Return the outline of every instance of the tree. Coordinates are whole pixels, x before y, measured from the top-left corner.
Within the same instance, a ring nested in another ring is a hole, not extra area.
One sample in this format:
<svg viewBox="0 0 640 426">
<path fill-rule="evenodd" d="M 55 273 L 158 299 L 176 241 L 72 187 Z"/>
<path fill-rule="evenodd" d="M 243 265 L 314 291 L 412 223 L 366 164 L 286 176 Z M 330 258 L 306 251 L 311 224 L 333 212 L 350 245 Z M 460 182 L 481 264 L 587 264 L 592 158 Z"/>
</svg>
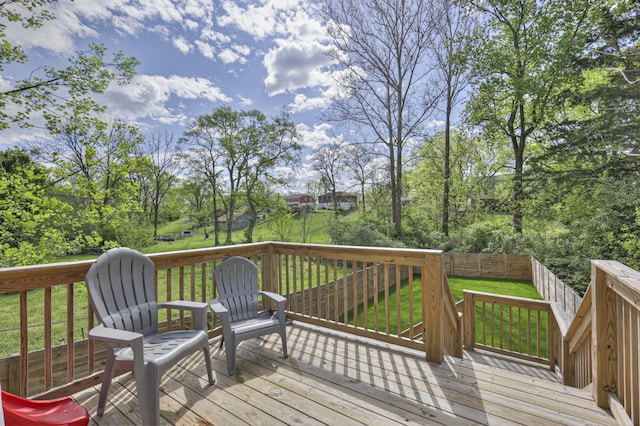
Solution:
<svg viewBox="0 0 640 426">
<path fill-rule="evenodd" d="M 275 184 L 283 186 L 284 182 L 276 173 L 276 166 L 291 166 L 296 164 L 299 159 L 298 155 L 301 150 L 298 133 L 294 124 L 290 121 L 288 113 L 283 113 L 270 122 L 264 115 L 258 115 L 258 120 L 255 124 L 257 128 L 246 128 L 242 131 L 247 134 L 247 142 L 253 150 L 243 185 L 251 218 L 246 234 L 246 242 L 252 242 L 253 231 L 257 220 L 259 206 L 269 206 L 274 194 L 270 194 L 269 186 Z"/>
<path fill-rule="evenodd" d="M 232 138 L 237 131 L 237 115 L 228 107 L 220 107 L 210 115 L 202 115 L 196 118 L 193 124 L 185 133 L 185 141 L 189 141 L 192 147 L 189 153 L 191 168 L 196 175 L 201 174 L 209 184 L 212 201 L 214 228 L 214 242 L 216 246 L 220 244 L 219 235 L 220 231 L 219 220 L 221 210 L 218 203 L 222 200 L 222 191 L 223 153 L 219 143 L 221 139 Z"/>
<path fill-rule="evenodd" d="M 468 105 L 472 123 L 482 125 L 486 139 L 498 143 L 509 142 L 513 151 L 513 182 L 512 199 L 513 227 L 516 232 L 522 233 L 523 203 L 526 196 L 523 177 L 527 146 L 538 130 L 558 111 L 562 104 L 562 89 L 579 77 L 574 64 L 576 54 L 584 44 L 585 17 L 588 10 L 588 4 L 581 2 L 564 2 L 529 0 L 514 2 L 507 0 L 472 1 L 467 2 L 486 15 L 485 34 L 475 41 L 477 47 L 474 51 L 474 70 L 478 83 Z"/>
<path fill-rule="evenodd" d="M 72 207 L 55 197 L 50 190 L 53 183 L 48 180 L 48 171 L 42 166 L 33 161 L 29 153 L 21 149 L 15 148 L 0 152 L 0 267 L 7 267 L 43 263 L 51 260 L 53 256 L 62 254 L 74 247 L 72 235 L 65 234 L 65 225 L 68 215 L 72 213 Z"/>
<path fill-rule="evenodd" d="M 367 184 L 372 178 L 375 166 L 374 159 L 378 155 L 369 148 L 371 147 L 361 144 L 345 146 L 344 153 L 346 159 L 345 164 L 345 168 L 349 175 L 356 181 L 360 191 L 362 210 L 364 213 L 366 210 L 366 188 Z"/>
<path fill-rule="evenodd" d="M 318 197 L 318 196 L 322 194 L 323 190 L 322 183 L 318 180 L 312 179 L 310 179 L 306 181 L 305 186 L 307 193 L 312 196 L 316 201 Z"/>
<path fill-rule="evenodd" d="M 495 175 L 495 158 L 490 155 L 491 161 L 485 161 L 486 153 L 479 140 L 460 130 L 451 132 L 449 146 L 447 146 L 445 130 L 425 141 L 416 154 L 416 166 L 407 175 L 406 180 L 408 184 L 412 201 L 408 209 L 408 218 L 411 222 L 411 234 L 417 244 L 424 247 L 430 235 L 440 231 L 442 235 L 447 236 L 438 225 L 442 223 L 443 210 L 442 206 L 443 200 L 440 190 L 443 186 L 443 181 L 448 178 L 451 192 L 450 202 L 448 210 L 450 213 L 448 221 L 454 230 L 464 224 L 469 224 L 469 219 L 474 217 L 473 213 L 484 209 L 484 203 L 492 179 Z M 450 149 L 448 166 L 451 170 L 448 177 L 444 171 L 446 159 L 445 149 Z"/>
<path fill-rule="evenodd" d="M 433 49 L 437 72 L 445 87 L 444 102 L 445 128 L 444 133 L 443 166 L 441 231 L 445 236 L 449 235 L 451 184 L 451 145 L 452 115 L 455 109 L 461 102 L 470 82 L 470 67 L 466 53 L 470 50 L 472 43 L 471 37 L 476 27 L 475 19 L 467 12 L 451 0 L 441 0 L 435 3 L 435 7 L 439 9 L 439 19 L 434 24 L 434 38 Z"/>
<path fill-rule="evenodd" d="M 140 63 L 133 57 L 127 57 L 121 52 L 116 53 L 111 60 L 106 60 L 106 47 L 96 44 L 90 44 L 86 50 L 77 52 L 75 57 L 69 59 L 70 65 L 63 69 L 58 70 L 50 66 L 43 66 L 24 72 L 29 77 L 22 79 L 17 79 L 11 87 L 0 92 L 0 130 L 8 128 L 10 122 L 15 122 L 22 126 L 29 126 L 31 114 L 35 112 L 42 112 L 49 130 L 53 132 L 57 131 L 67 116 L 87 115 L 93 112 L 101 112 L 105 109 L 90 98 L 92 94 L 104 92 L 112 81 L 122 84 L 128 83 L 135 74 L 135 67 Z M 18 25 L 26 29 L 38 30 L 45 21 L 55 19 L 55 15 L 48 6 L 58 2 L 55 0 L 8 0 L 0 3 L 0 71 L 8 64 L 17 65 L 21 64 L 28 65 L 28 58 L 21 46 L 12 45 L 6 38 L 6 31 L 11 26 Z M 8 105 L 14 105 L 19 107 L 14 115 L 10 115 Z"/>
<path fill-rule="evenodd" d="M 91 251 L 110 241 L 138 247 L 145 242 L 141 234 L 133 231 L 143 232 L 138 223 L 140 207 L 137 201 L 138 187 L 130 178 L 132 172 L 145 169 L 148 165 L 147 160 L 139 158 L 136 154 L 138 146 L 143 142 L 136 128 L 119 121 L 108 125 L 97 120 L 92 120 L 88 123 L 80 121 L 69 121 L 52 139 L 42 142 L 40 149 L 45 161 L 54 165 L 53 172 L 59 186 L 60 196 L 74 207 L 74 215 L 68 218 L 72 224 L 80 225 L 81 229 L 75 230 L 86 237 L 86 248 Z"/>
<path fill-rule="evenodd" d="M 269 215 L 268 229 L 272 232 L 279 238 L 279 241 L 290 241 L 293 230 L 293 225 L 294 221 L 293 214 L 289 212 L 284 209 L 277 209 Z"/>
<path fill-rule="evenodd" d="M 207 161 L 205 169 L 219 192 L 218 185 L 226 184 L 225 193 L 228 200 L 226 209 L 227 223 L 227 232 L 225 244 L 231 244 L 235 210 L 243 194 L 254 218 L 247 236 L 250 240 L 257 213 L 256 193 L 265 194 L 266 186 L 277 179 L 273 169 L 279 165 L 293 164 L 297 159 L 296 154 L 301 148 L 297 140 L 298 136 L 293 123 L 289 121 L 287 114 L 283 114 L 270 121 L 264 114 L 257 110 L 247 111 L 235 111 L 227 106 L 217 108 L 211 115 L 204 115 L 197 118 L 193 126 L 185 133 L 197 147 L 204 148 L 203 155 L 197 154 L 199 161 Z"/>
<path fill-rule="evenodd" d="M 328 110 L 328 118 L 361 127 L 369 142 L 379 143 L 386 147 L 390 182 L 392 217 L 396 234 L 401 234 L 404 150 L 407 144 L 423 132 L 422 128 L 434 106 L 437 94 L 430 95 L 428 77 L 430 70 L 428 60 L 433 20 L 430 7 L 431 2 L 424 0 L 412 0 L 391 2 L 384 0 L 353 0 L 337 1 L 327 0 L 322 10 L 325 20 L 330 23 L 329 32 L 335 46 L 329 53 L 337 67 L 343 70 L 338 81 L 341 92 L 334 99 Z"/>
<path fill-rule="evenodd" d="M 565 103 L 561 112 L 543 129 L 545 138 L 531 157 L 525 179 L 531 189 L 530 214 L 538 219 L 553 222 L 562 233 L 557 238 L 538 250 L 537 257 L 553 268 L 555 273 L 576 287 L 588 281 L 589 259 L 596 258 L 616 259 L 630 265 L 638 265 L 638 255 L 632 242 L 640 237 L 640 229 L 635 212 L 640 202 L 640 102 L 637 86 L 640 66 L 640 49 L 637 4 L 602 1 L 590 10 L 591 38 L 576 61 L 582 77 L 578 84 L 567 85 L 564 90 Z"/>
<path fill-rule="evenodd" d="M 343 147 L 337 143 L 323 145 L 311 155 L 312 163 L 310 167 L 320 175 L 320 182 L 324 190 L 331 193 L 335 211 L 337 211 L 337 200 L 336 196 L 337 188 L 340 183 L 345 171 L 347 160 Z"/>
<path fill-rule="evenodd" d="M 154 231 L 154 236 L 156 236 L 159 219 L 159 213 L 162 202 L 169 191 L 174 185 L 181 170 L 180 163 L 180 158 L 177 148 L 177 142 L 172 133 L 155 131 L 149 134 L 141 148 L 143 155 L 150 160 L 150 173 L 152 177 L 150 188 L 151 192 L 152 216 Z"/>
</svg>

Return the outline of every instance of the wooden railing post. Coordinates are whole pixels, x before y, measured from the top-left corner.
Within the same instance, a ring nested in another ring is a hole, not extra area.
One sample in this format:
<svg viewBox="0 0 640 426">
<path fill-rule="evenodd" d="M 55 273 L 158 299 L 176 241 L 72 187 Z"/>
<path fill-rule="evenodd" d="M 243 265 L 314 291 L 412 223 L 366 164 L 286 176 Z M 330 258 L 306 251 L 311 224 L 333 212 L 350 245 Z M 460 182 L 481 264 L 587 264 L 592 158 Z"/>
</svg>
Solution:
<svg viewBox="0 0 640 426">
<path fill-rule="evenodd" d="M 443 300 L 444 270 L 443 265 L 442 252 L 434 254 L 429 254 L 425 255 L 425 261 L 422 270 L 422 312 L 424 328 L 424 341 L 426 356 L 426 360 L 438 363 L 442 363 L 444 358 L 444 307 Z"/>
<path fill-rule="evenodd" d="M 263 290 L 280 294 L 279 284 L 280 280 L 279 274 L 280 270 L 279 264 L 276 263 L 279 259 L 279 256 L 275 254 L 273 245 L 269 245 L 262 258 L 262 290 Z M 264 306 L 265 309 L 273 308 L 275 306 Z"/>
<path fill-rule="evenodd" d="M 464 347 L 469 350 L 474 350 L 475 342 L 476 314 L 475 316 L 475 302 L 473 296 L 473 294 L 467 291 L 463 291 L 464 309 L 463 319 L 464 323 Z"/>
<path fill-rule="evenodd" d="M 592 261 L 592 277 L 593 281 L 592 308 L 592 390 L 594 399 L 598 406 L 608 409 L 608 392 L 616 392 L 617 388 L 616 375 L 617 371 L 616 352 L 617 343 L 616 338 L 616 301 L 615 292 L 608 287 L 606 282 L 607 274 L 599 268 L 596 261 Z"/>
</svg>

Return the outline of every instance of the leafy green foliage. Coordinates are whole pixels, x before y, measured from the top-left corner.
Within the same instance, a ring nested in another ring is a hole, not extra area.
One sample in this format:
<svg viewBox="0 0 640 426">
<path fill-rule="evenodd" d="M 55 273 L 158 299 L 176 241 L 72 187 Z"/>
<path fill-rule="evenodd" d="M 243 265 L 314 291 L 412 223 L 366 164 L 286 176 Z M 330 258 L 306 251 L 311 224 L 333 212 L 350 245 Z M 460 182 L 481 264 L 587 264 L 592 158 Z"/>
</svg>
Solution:
<svg viewBox="0 0 640 426">
<path fill-rule="evenodd" d="M 70 246 L 59 227 L 73 208 L 48 192 L 49 181 L 44 167 L 32 162 L 30 156 L 23 150 L 15 149 L 0 152 L 0 267 L 28 264 L 46 263 Z"/>
</svg>

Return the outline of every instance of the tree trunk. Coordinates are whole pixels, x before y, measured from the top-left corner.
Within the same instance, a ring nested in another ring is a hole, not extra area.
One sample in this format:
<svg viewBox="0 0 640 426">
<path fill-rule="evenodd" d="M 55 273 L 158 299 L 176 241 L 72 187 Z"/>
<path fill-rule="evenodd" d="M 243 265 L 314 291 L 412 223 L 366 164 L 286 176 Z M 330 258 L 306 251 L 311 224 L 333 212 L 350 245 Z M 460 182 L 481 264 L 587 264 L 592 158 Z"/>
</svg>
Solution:
<svg viewBox="0 0 640 426">
<path fill-rule="evenodd" d="M 447 87 L 447 99 L 445 123 L 445 127 L 444 166 L 443 164 L 444 172 L 443 196 L 442 213 L 442 232 L 445 236 L 449 236 L 449 215 L 450 193 L 450 184 L 451 174 L 450 157 L 451 117 L 451 111 L 452 107 L 451 102 L 452 97 L 451 90 L 451 83 L 449 80 Z"/>
</svg>

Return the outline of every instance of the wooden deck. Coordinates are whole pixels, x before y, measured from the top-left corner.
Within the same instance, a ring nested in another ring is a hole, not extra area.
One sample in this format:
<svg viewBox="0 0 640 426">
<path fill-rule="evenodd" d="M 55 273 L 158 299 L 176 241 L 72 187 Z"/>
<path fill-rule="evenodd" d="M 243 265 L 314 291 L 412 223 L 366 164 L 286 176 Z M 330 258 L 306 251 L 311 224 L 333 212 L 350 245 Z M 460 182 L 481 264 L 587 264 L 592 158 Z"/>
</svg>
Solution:
<svg viewBox="0 0 640 426">
<path fill-rule="evenodd" d="M 289 359 L 282 359 L 278 335 L 242 343 L 238 349 L 236 377 L 226 376 L 225 352 L 216 344 L 211 347 L 216 375 L 216 385 L 208 386 L 201 352 L 189 357 L 168 372 L 162 382 L 161 413 L 165 424 L 188 425 L 280 425 L 284 424 L 327 425 L 418 425 L 433 424 L 456 425 L 483 424 L 569 425 L 602 424 L 616 424 L 609 412 L 597 407 L 590 392 L 565 386 L 544 377 L 534 377 L 539 369 L 530 366 L 517 373 L 485 364 L 480 353 L 463 360 L 448 358 L 440 365 L 424 361 L 424 354 L 403 348 L 299 323 L 288 326 Z M 99 386 L 82 391 L 74 396 L 94 416 L 91 424 L 108 425 L 141 424 L 132 374 L 128 373 L 121 376 L 112 384 L 105 414 L 102 418 L 95 417 Z"/>
</svg>

